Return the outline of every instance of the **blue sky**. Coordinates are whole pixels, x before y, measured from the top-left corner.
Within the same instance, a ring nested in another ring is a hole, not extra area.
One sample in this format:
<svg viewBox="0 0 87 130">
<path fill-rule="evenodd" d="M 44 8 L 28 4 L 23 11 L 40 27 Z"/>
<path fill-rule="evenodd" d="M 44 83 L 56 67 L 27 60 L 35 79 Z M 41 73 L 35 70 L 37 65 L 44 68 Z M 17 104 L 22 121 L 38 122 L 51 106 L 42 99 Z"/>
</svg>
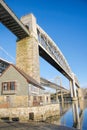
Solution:
<svg viewBox="0 0 87 130">
<path fill-rule="evenodd" d="M 87 1 L 85 0 L 20 0 L 13 0 L 15 1 L 9 0 L 5 0 L 5 1 L 17 16 L 19 19 L 24 15 L 31 13 L 33 13 L 35 16 L 37 20 L 37 22 L 48 34 L 55 42 L 58 46 L 64 55 L 68 62 L 72 70 L 76 75 L 82 87 L 87 87 L 87 58 L 86 60 L 87 52 Z M 16 51 L 16 37 L 1 24 L 0 25 L 0 46 L 4 48 L 8 53 L 14 57 L 15 57 Z M 63 85 L 68 87 L 68 80 L 65 78 L 55 69 L 45 61 L 41 58 L 40 59 L 40 75 L 44 77 L 51 80 L 54 80 L 56 76 L 60 76 L 62 81 L 62 83 Z M 11 59 L 7 57 L 0 51 L 0 55 L 1 57 L 13 62 L 12 59 Z M 44 65 L 44 70 L 43 68 Z"/>
</svg>

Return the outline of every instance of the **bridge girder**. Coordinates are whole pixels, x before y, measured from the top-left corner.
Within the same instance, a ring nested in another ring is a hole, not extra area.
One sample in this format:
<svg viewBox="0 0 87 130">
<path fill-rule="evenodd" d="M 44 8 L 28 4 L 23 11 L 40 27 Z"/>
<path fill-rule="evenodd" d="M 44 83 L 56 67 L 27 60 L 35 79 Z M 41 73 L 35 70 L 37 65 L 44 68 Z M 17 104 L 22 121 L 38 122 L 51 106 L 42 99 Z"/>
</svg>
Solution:
<svg viewBox="0 0 87 130">
<path fill-rule="evenodd" d="M 50 81 L 41 77 L 40 80 L 41 85 L 44 86 L 57 90 L 62 90 L 62 92 L 70 93 L 68 92 L 71 92 L 65 88 L 64 87 Z"/>
<path fill-rule="evenodd" d="M 4 24 L 7 28 L 17 36 L 17 38 L 22 39 L 28 36 L 29 36 L 29 31 L 28 30 L 16 16 L 8 7 L 4 1 L 2 0 L 0 0 L 0 22 Z"/>
</svg>

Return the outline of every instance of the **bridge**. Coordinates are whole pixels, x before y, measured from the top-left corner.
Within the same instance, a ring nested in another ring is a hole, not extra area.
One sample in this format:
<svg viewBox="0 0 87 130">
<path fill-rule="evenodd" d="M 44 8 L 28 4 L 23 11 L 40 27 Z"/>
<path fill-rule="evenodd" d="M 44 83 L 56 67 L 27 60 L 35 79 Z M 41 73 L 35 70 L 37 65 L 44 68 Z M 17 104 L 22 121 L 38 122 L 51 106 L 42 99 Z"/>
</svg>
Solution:
<svg viewBox="0 0 87 130">
<path fill-rule="evenodd" d="M 76 76 L 72 71 L 67 61 L 61 51 L 55 43 L 41 27 L 37 24 L 36 19 L 33 15 L 34 14 L 27 15 L 22 17 L 20 21 L 17 17 L 4 1 L 5 0 L 0 0 L 0 22 L 4 25 L 15 35 L 16 35 L 18 40 L 17 41 L 16 62 L 16 66 L 23 70 L 28 74 L 30 75 L 36 80 L 40 83 L 40 72 L 39 59 L 39 55 L 42 57 L 49 63 L 65 76 L 69 81 L 70 83 L 71 95 L 73 100 L 76 100 L 77 98 L 76 87 L 80 89 L 80 85 Z"/>
<path fill-rule="evenodd" d="M 41 85 L 44 86 L 52 88 L 56 90 L 61 90 L 67 93 L 70 91 L 64 88 L 64 87 L 50 81 L 46 79 L 42 78 L 40 78 Z"/>
</svg>

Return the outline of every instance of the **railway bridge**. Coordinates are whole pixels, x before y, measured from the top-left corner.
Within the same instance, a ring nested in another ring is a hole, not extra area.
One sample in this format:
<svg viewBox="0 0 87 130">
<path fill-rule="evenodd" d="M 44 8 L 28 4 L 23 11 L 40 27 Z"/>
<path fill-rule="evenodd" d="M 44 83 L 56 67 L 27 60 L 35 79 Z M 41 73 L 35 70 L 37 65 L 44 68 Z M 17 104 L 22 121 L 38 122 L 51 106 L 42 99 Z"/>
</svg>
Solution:
<svg viewBox="0 0 87 130">
<path fill-rule="evenodd" d="M 80 88 L 80 85 L 76 76 L 72 71 L 67 61 L 61 51 L 55 43 L 47 33 L 37 24 L 36 19 L 33 14 L 31 14 L 24 16 L 19 20 L 15 14 L 13 12 L 8 6 L 5 2 L 4 0 L 0 0 L 0 22 L 8 28 L 13 34 L 17 36 L 17 40 L 16 45 L 17 43 L 16 58 L 16 66 L 23 70 L 28 74 L 31 76 L 40 83 L 40 70 L 39 59 L 39 55 L 43 58 L 60 72 L 69 80 L 70 84 L 71 94 L 72 100 L 76 100 L 77 98 L 76 88 Z"/>
</svg>

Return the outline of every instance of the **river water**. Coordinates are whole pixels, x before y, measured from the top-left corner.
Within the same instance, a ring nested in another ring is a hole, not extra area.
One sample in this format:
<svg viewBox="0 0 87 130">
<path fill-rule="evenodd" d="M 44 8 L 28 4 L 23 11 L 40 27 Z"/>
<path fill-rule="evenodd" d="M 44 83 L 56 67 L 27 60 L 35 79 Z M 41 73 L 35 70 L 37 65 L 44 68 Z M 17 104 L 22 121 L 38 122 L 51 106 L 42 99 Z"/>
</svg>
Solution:
<svg viewBox="0 0 87 130">
<path fill-rule="evenodd" d="M 48 118 L 46 121 L 47 122 L 58 125 L 62 125 L 72 127 L 77 128 L 81 130 L 87 130 L 87 100 L 83 100 L 79 101 L 75 101 L 72 103 L 64 103 L 60 104 L 60 108 L 61 112 L 60 111 L 61 115 L 60 113 L 61 116 L 57 116 Z"/>
</svg>

